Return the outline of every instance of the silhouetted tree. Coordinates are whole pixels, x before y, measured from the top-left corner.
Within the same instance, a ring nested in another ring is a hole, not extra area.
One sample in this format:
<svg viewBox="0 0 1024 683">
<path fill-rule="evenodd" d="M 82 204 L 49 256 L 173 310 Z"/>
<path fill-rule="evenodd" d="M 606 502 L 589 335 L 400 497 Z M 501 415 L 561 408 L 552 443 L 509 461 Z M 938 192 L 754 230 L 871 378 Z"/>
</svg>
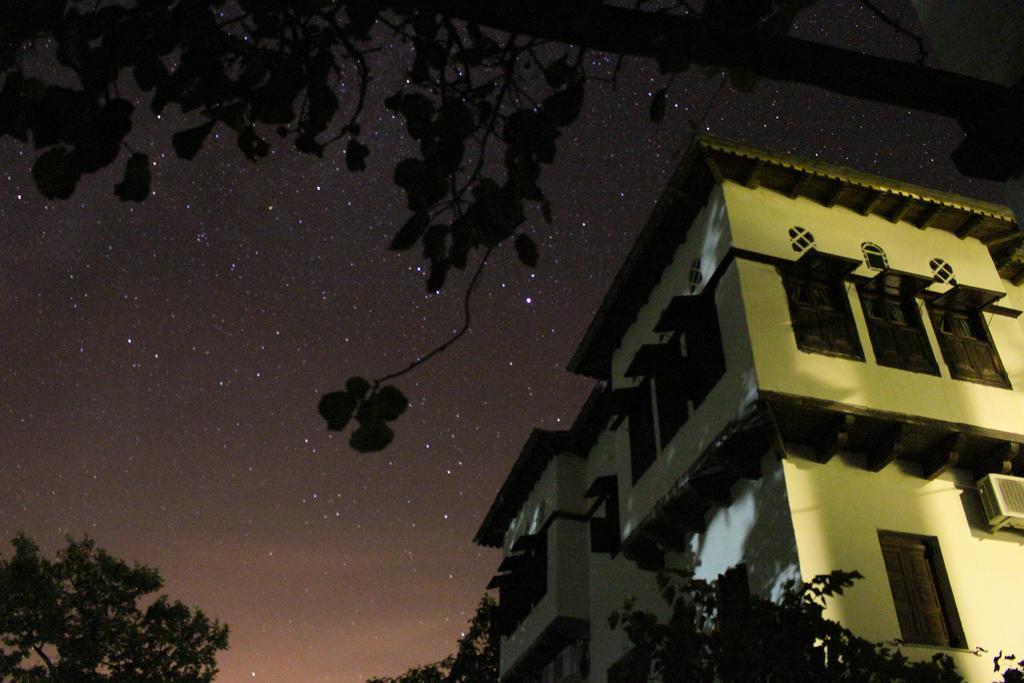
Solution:
<svg viewBox="0 0 1024 683">
<path fill-rule="evenodd" d="M 497 606 L 493 598 L 486 594 L 481 600 L 467 630 L 459 640 L 457 652 L 438 662 L 423 666 L 415 667 L 397 677 L 391 678 L 387 677 L 370 679 L 367 683 L 497 683 L 498 679 L 499 638 L 491 628 Z"/>
<path fill-rule="evenodd" d="M 9 559 L 0 558 L 0 681 L 81 683 L 108 681 L 122 683 L 169 682 L 194 683 L 212 681 L 217 673 L 215 654 L 228 647 L 228 627 L 206 617 L 202 612 L 160 595 L 143 610 L 138 603 L 161 589 L 163 582 L 156 570 L 137 564 L 131 567 L 96 547 L 92 540 L 76 541 L 69 537 L 67 547 L 59 551 L 55 562 L 41 557 L 37 545 L 22 534 L 13 539 L 14 555 Z"/>
<path fill-rule="evenodd" d="M 937 683 L 962 681 L 950 656 L 938 653 L 928 662 L 911 662 L 897 648 L 869 642 L 823 615 L 827 599 L 841 594 L 862 576 L 856 572 L 834 571 L 805 583 L 790 583 L 776 602 L 747 594 L 745 571 L 734 568 L 714 582 L 699 580 L 682 571 L 668 571 L 658 574 L 658 585 L 671 613 L 665 621 L 655 613 L 637 609 L 633 600 L 609 617 L 611 628 L 622 627 L 634 646 L 628 656 L 616 666 L 618 680 L 645 680 L 652 669 L 667 683 L 695 682 L 824 681 L 901 681 L 905 683 Z M 1021 681 L 1021 670 L 1014 657 L 1000 653 L 993 657 L 994 672 L 1004 681 Z"/>
<path fill-rule="evenodd" d="M 674 78 L 695 63 L 727 71 L 735 87 L 748 89 L 757 77 L 814 85 L 843 94 L 955 118 L 968 135 L 953 157 L 965 174 L 1003 179 L 1024 171 L 1024 99 L 1017 90 L 916 64 L 881 58 L 785 35 L 797 14 L 815 0 L 706 0 L 698 10 L 684 0 L 639 0 L 630 7 L 589 0 L 303 0 L 294 2 L 199 0 L 0 0 L 0 134 L 31 144 L 37 152 L 31 173 L 46 198 L 69 198 L 80 178 L 125 158 L 123 179 L 113 188 L 122 201 L 143 201 L 150 193 L 149 158 L 130 145 L 134 117 L 160 114 L 174 104 L 187 116 L 188 126 L 170 140 L 180 158 L 193 159 L 215 128 L 234 136 L 242 153 L 254 162 L 268 156 L 273 136 L 289 140 L 298 150 L 319 156 L 339 144 L 349 170 L 363 171 L 369 153 L 360 121 L 368 94 L 372 52 L 384 49 L 409 60 L 406 84 L 384 102 L 403 118 L 419 153 L 394 163 L 394 180 L 405 192 L 410 214 L 389 245 L 396 251 L 420 246 L 429 265 L 428 291 L 438 290 L 452 268 L 466 269 L 478 253 L 476 272 L 466 292 L 465 323 L 450 341 L 400 370 L 369 381 L 357 377 L 323 398 L 319 408 L 330 430 L 343 430 L 355 418 L 350 444 L 359 451 L 382 450 L 394 437 L 389 424 L 406 409 L 405 397 L 386 383 L 422 363 L 463 335 L 469 324 L 469 299 L 492 249 L 511 240 L 519 259 L 530 268 L 538 262 L 538 246 L 525 228 L 531 218 L 552 222 L 554 210 L 539 183 L 543 166 L 553 163 L 560 134 L 579 117 L 586 90 L 595 80 L 616 80 L 620 68 L 594 70 L 588 54 L 594 51 L 655 61 L 665 80 L 653 93 L 649 113 L 654 122 L 664 117 Z M 129 94 L 144 92 L 147 108 Z"/>
</svg>

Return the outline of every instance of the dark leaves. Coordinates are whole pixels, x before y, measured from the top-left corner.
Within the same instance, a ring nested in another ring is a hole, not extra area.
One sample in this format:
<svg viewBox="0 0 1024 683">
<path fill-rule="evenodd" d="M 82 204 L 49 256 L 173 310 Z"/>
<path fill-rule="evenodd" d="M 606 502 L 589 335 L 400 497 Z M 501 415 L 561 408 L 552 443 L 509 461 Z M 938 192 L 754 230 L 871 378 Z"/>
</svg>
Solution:
<svg viewBox="0 0 1024 683">
<path fill-rule="evenodd" d="M 650 119 L 656 123 L 661 123 L 665 117 L 667 98 L 667 88 L 662 88 L 653 95 L 650 106 Z"/>
<path fill-rule="evenodd" d="M 269 154 L 269 145 L 263 138 L 258 135 L 252 125 L 244 128 L 239 132 L 238 139 L 238 144 L 244 155 L 252 161 L 257 161 Z"/>
<path fill-rule="evenodd" d="M 422 212 L 418 213 L 414 213 L 399 230 L 389 245 L 389 249 L 395 251 L 402 251 L 410 249 L 419 239 L 423 234 L 427 228 L 429 221 L 429 215 L 425 213 Z"/>
<path fill-rule="evenodd" d="M 341 431 L 345 429 L 356 409 L 357 401 L 348 391 L 335 391 L 322 396 L 318 405 L 319 414 L 324 418 L 327 424 L 327 429 L 331 431 Z"/>
<path fill-rule="evenodd" d="M 350 444 L 356 451 L 364 453 L 383 450 L 393 439 L 394 433 L 387 423 L 395 420 L 403 414 L 408 406 L 408 401 L 402 392 L 394 386 L 374 387 L 363 377 L 351 377 L 346 382 L 345 389 L 328 393 L 321 398 L 318 407 L 319 413 L 325 420 L 329 431 L 344 431 L 354 415 L 357 425 L 350 438 Z"/>
<path fill-rule="evenodd" d="M 393 439 L 394 433 L 384 421 L 372 421 L 360 425 L 353 433 L 350 439 L 350 444 L 352 448 L 361 453 L 376 452 L 383 450 Z"/>
<path fill-rule="evenodd" d="M 145 200 L 150 192 L 150 180 L 149 159 L 147 155 L 140 153 L 134 153 L 129 157 L 122 181 L 115 186 L 115 192 L 121 201 L 131 201 L 140 202 Z"/>
<path fill-rule="evenodd" d="M 582 107 L 584 96 L 583 81 L 575 81 L 562 90 L 556 92 L 545 99 L 542 106 L 543 111 L 548 117 L 551 124 L 557 127 L 562 127 L 573 123 L 578 117 Z"/>
<path fill-rule="evenodd" d="M 539 254 L 537 246 L 533 240 L 526 234 L 519 234 L 516 238 L 514 244 L 517 255 L 521 262 L 531 268 L 535 267 L 538 261 Z"/>
<path fill-rule="evenodd" d="M 178 157 L 183 159 L 190 160 L 194 158 L 198 153 L 206 139 L 216 124 L 216 120 L 211 120 L 198 126 L 177 132 L 172 137 L 172 144 Z"/>
<path fill-rule="evenodd" d="M 368 147 L 364 145 L 354 138 L 351 138 L 348 143 L 345 150 L 345 159 L 347 168 L 351 171 L 362 171 L 366 169 L 366 165 L 365 160 L 370 151 Z"/>
<path fill-rule="evenodd" d="M 48 199 L 65 199 L 71 196 L 74 191 L 81 172 L 70 157 L 67 148 L 59 146 L 49 150 L 41 155 L 34 164 L 32 170 L 32 176 L 41 193 Z"/>
</svg>

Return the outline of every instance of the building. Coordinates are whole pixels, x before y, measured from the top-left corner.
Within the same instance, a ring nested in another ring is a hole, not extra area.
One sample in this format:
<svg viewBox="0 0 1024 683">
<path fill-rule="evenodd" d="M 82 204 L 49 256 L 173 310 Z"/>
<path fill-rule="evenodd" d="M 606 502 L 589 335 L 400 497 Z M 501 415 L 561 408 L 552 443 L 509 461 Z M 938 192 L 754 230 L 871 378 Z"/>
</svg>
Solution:
<svg viewBox="0 0 1024 683">
<path fill-rule="evenodd" d="M 830 616 L 872 641 L 904 640 L 903 652 L 914 659 L 948 652 L 969 680 L 991 681 L 991 660 L 969 654 L 975 646 L 1024 653 L 1024 529 L 1024 479 L 992 477 L 986 508 L 977 483 L 987 475 L 1024 475 L 1024 325 L 1024 238 L 1009 209 L 859 172 L 710 137 L 697 139 L 670 182 L 568 367 L 598 383 L 569 431 L 532 433 L 481 526 L 475 542 L 503 550 L 504 558 L 490 587 L 500 589 L 502 681 L 607 681 L 610 668 L 630 649 L 625 634 L 608 626 L 608 615 L 632 595 L 649 608 L 659 604 L 652 569 L 673 561 L 695 564 L 697 577 L 714 578 L 737 563 L 746 563 L 751 590 L 775 596 L 786 581 L 840 570 L 858 570 L 865 578 L 830 606 Z"/>
</svg>

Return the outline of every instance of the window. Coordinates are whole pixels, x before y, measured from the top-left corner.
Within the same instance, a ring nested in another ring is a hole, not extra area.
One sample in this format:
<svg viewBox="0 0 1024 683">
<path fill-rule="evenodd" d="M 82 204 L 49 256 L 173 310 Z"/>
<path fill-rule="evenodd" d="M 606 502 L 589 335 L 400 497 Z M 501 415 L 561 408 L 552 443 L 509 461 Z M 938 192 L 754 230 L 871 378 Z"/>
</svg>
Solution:
<svg viewBox="0 0 1024 683">
<path fill-rule="evenodd" d="M 784 272 L 783 281 L 787 295 L 797 345 L 800 350 L 863 360 L 863 355 L 842 281 L 819 279 L 798 274 Z"/>
<path fill-rule="evenodd" d="M 965 647 L 966 643 L 942 561 L 937 539 L 893 532 L 879 531 L 879 537 L 883 556 L 903 640 L 907 643 L 953 647 Z"/>
<path fill-rule="evenodd" d="M 863 258 L 869 269 L 882 271 L 888 269 L 888 263 L 886 255 L 884 251 L 879 245 L 869 242 L 865 242 L 861 244 Z"/>
<path fill-rule="evenodd" d="M 980 310 L 965 311 L 935 307 L 931 312 L 932 320 L 943 356 L 949 368 L 951 376 L 958 379 L 1007 388 L 1011 387 L 1008 378 L 984 321 Z"/>
<path fill-rule="evenodd" d="M 790 238 L 792 249 L 798 253 L 802 253 L 815 248 L 815 240 L 813 234 L 804 228 L 795 225 L 788 233 Z"/>
<path fill-rule="evenodd" d="M 954 272 L 953 267 L 944 260 L 940 258 L 932 258 L 929 263 L 933 273 L 933 279 L 937 282 L 957 286 L 957 281 Z"/>
<path fill-rule="evenodd" d="M 645 378 L 638 387 L 636 399 L 630 409 L 628 419 L 632 481 L 634 485 L 655 460 L 657 451 L 650 378 Z"/>
<path fill-rule="evenodd" d="M 938 375 L 938 369 L 930 343 L 925 332 L 915 299 L 909 295 L 896 295 L 879 292 L 868 292 L 862 288 L 860 295 L 871 342 L 879 365 Z"/>
</svg>

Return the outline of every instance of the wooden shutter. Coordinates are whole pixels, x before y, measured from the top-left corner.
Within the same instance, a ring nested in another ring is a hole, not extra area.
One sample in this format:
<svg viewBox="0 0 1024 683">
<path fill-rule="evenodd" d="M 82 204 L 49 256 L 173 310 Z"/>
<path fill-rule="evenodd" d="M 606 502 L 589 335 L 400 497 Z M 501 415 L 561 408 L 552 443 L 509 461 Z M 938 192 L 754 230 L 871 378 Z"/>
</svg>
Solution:
<svg viewBox="0 0 1024 683">
<path fill-rule="evenodd" d="M 860 347 L 847 300 L 841 282 L 825 281 L 784 274 L 784 281 L 797 345 L 801 350 L 857 358 L 862 358 Z"/>
<path fill-rule="evenodd" d="M 655 391 L 656 395 L 661 446 L 665 447 L 688 419 L 688 395 L 685 378 L 680 363 L 677 367 L 665 368 L 657 373 L 654 380 Z"/>
<path fill-rule="evenodd" d="M 633 484 L 635 484 L 656 458 L 657 448 L 655 440 L 653 408 L 650 386 L 650 378 L 645 378 L 639 386 L 635 397 L 635 401 L 629 413 L 630 454 Z"/>
<path fill-rule="evenodd" d="M 980 317 L 980 313 L 958 312 L 937 310 L 932 317 L 943 354 L 951 373 L 954 378 L 974 381 L 1006 387 L 1011 386 L 998 354 Z"/>
<path fill-rule="evenodd" d="M 886 366 L 933 374 L 938 374 L 937 366 L 920 318 L 913 300 L 906 300 L 900 296 L 862 293 L 861 297 L 870 337 L 878 364 Z"/>
<path fill-rule="evenodd" d="M 880 537 L 883 555 L 903 640 L 909 643 L 949 646 L 954 645 L 936 578 L 933 550 L 925 539 L 897 534 L 881 533 Z"/>
</svg>

